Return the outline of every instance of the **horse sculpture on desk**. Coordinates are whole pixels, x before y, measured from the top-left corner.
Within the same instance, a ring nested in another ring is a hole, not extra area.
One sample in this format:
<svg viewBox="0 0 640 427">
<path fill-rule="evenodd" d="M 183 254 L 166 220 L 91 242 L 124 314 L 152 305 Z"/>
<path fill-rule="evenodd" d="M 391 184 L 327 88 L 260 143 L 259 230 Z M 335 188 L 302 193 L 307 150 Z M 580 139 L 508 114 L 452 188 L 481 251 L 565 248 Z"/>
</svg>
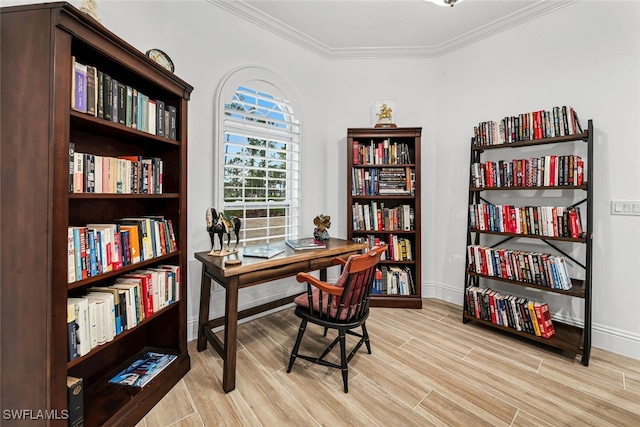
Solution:
<svg viewBox="0 0 640 427">
<path fill-rule="evenodd" d="M 238 252 L 239 234 L 241 227 L 241 220 L 233 215 L 228 220 L 222 212 L 218 213 L 214 208 L 209 208 L 206 213 L 207 230 L 210 236 L 212 247 L 212 249 L 209 255 L 223 256 Z M 229 247 L 232 233 L 235 234 L 236 240 L 234 248 L 230 251 Z M 220 249 L 216 251 L 215 237 L 217 234 L 220 247 Z M 225 233 L 227 236 L 226 248 L 222 238 Z"/>
</svg>

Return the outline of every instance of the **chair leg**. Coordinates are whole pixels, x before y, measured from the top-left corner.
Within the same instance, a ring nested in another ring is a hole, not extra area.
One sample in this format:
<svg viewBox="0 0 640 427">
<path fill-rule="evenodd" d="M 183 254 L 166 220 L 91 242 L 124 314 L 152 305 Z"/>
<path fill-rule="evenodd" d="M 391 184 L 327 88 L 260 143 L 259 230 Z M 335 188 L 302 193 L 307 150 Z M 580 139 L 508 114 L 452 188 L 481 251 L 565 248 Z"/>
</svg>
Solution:
<svg viewBox="0 0 640 427">
<path fill-rule="evenodd" d="M 369 354 L 373 353 L 371 351 L 370 342 L 367 330 L 366 329 L 365 323 L 363 323 L 362 326 L 362 331 L 363 339 L 367 349 L 367 350 Z"/>
<path fill-rule="evenodd" d="M 303 319 L 299 328 L 298 335 L 295 343 L 291 353 L 289 364 L 287 369 L 287 373 L 291 373 L 290 372 L 297 356 L 299 347 L 303 336 L 306 329 L 307 321 Z"/>
<path fill-rule="evenodd" d="M 328 328 L 326 327 L 324 327 L 323 337 L 324 336 L 326 337 L 327 336 Z"/>
<path fill-rule="evenodd" d="M 339 331 L 339 336 L 341 359 L 341 368 L 343 381 L 344 391 L 346 393 L 348 393 L 348 367 L 347 362 L 348 364 L 346 353 L 346 345 L 345 330 L 341 329 Z"/>
</svg>

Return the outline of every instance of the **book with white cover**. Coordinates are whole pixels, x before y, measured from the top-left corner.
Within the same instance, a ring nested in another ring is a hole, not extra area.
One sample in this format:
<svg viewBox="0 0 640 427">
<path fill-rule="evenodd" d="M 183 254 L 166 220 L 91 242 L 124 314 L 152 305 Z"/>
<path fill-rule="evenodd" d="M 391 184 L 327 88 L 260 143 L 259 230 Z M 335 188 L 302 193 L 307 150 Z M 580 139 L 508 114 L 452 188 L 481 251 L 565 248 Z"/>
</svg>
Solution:
<svg viewBox="0 0 640 427">
<path fill-rule="evenodd" d="M 89 311 L 88 300 L 84 298 L 68 298 L 68 304 L 74 304 L 76 316 L 76 322 L 78 326 L 77 335 L 79 356 L 83 356 L 90 352 L 91 348 Z"/>
</svg>

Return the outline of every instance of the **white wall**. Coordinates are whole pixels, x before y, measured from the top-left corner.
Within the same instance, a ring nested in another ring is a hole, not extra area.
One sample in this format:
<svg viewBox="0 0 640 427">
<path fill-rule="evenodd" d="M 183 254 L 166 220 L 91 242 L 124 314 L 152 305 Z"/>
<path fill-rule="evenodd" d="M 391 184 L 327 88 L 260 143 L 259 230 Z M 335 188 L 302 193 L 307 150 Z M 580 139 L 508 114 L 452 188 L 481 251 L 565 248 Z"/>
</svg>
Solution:
<svg viewBox="0 0 640 427">
<path fill-rule="evenodd" d="M 573 105 L 585 126 L 587 119 L 593 119 L 595 130 L 594 156 L 593 311 L 593 345 L 640 358 L 640 283 L 637 272 L 640 259 L 640 217 L 610 216 L 610 200 L 640 200 L 640 145 L 637 140 L 640 92 L 640 3 L 626 1 L 582 1 L 438 59 L 436 78 L 439 84 L 437 125 L 436 180 L 426 184 L 437 187 L 430 202 L 436 205 L 435 216 L 426 220 L 439 225 L 430 236 L 444 250 L 435 252 L 434 260 L 428 260 L 425 275 L 436 296 L 458 303 L 462 302 L 462 292 L 468 176 L 469 141 L 471 129 L 478 122 L 560 105 Z M 555 301 L 557 310 L 565 308 L 561 302 Z"/>
<path fill-rule="evenodd" d="M 346 128 L 371 126 L 371 108 L 376 99 L 393 99 L 398 103 L 395 117 L 399 126 L 423 127 L 423 231 L 423 293 L 460 304 L 462 300 L 467 202 L 469 146 L 473 126 L 482 121 L 559 105 L 573 105 L 583 119 L 594 118 L 595 136 L 593 287 L 593 345 L 640 358 L 640 284 L 636 273 L 640 258 L 640 218 L 609 215 L 610 199 L 640 200 L 640 145 L 636 141 L 640 94 L 640 4 L 629 1 L 592 1 L 584 0 L 437 59 L 347 60 L 326 61 L 205 1 L 132 1 L 100 0 L 99 13 L 104 25 L 142 51 L 155 47 L 168 52 L 176 65 L 176 74 L 195 87 L 189 107 L 188 254 L 209 249 L 209 237 L 204 228 L 204 211 L 212 204 L 214 92 L 223 76 L 239 66 L 253 64 L 266 67 L 281 75 L 295 90 L 302 105 L 303 135 L 303 199 L 302 218 L 309 218 L 308 234 L 312 229 L 311 220 L 318 212 L 332 215 L 331 236 L 346 237 L 346 187 Z M 200 266 L 190 254 L 188 269 L 188 304 L 189 338 L 195 338 L 199 295 Z M 275 299 L 293 291 L 290 285 L 281 283 L 241 292 L 241 310 L 254 300 Z M 211 315 L 222 315 L 222 291 L 214 291 Z M 33 1 L 3 1 L 2 6 Z"/>
<path fill-rule="evenodd" d="M 194 87 L 189 107 L 188 234 L 188 307 L 189 337 L 196 338 L 201 264 L 192 256 L 196 252 L 210 250 L 209 236 L 205 229 L 205 210 L 213 205 L 214 175 L 213 153 L 215 102 L 215 92 L 224 76 L 238 67 L 252 64 L 267 68 L 278 74 L 296 90 L 295 96 L 303 108 L 295 113 L 302 121 L 302 169 L 315 172 L 302 176 L 303 200 L 301 211 L 302 232 L 311 235 L 313 228 L 312 218 L 325 208 L 325 188 L 317 184 L 324 181 L 326 157 L 325 123 L 329 116 L 324 103 L 316 100 L 325 100 L 326 74 L 327 63 L 317 56 L 253 25 L 203 0 L 198 1 L 108 2 L 101 6 L 106 26 L 143 51 L 156 46 L 171 56 L 176 68 L 175 73 Z M 254 304 L 266 302 L 300 291 L 301 285 L 292 279 L 240 291 L 239 304 L 241 310 Z M 215 286 L 212 298 L 211 317 L 223 315 L 224 291 Z M 158 17 L 149 27 L 140 22 L 139 16 L 151 14 Z"/>
</svg>

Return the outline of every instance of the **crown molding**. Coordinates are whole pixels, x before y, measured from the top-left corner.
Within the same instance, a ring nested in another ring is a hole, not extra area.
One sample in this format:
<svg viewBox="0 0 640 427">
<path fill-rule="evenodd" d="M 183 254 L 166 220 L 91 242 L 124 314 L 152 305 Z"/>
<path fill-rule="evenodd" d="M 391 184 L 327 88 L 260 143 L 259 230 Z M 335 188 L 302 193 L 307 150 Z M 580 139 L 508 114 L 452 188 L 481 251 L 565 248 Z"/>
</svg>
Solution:
<svg viewBox="0 0 640 427">
<path fill-rule="evenodd" d="M 437 47 L 437 56 L 441 56 L 477 42 L 481 40 L 538 18 L 542 16 L 579 1 L 580 0 L 567 0 L 555 1 L 541 0 L 536 3 L 471 31 L 451 39 Z"/>
<path fill-rule="evenodd" d="M 249 22 L 326 59 L 386 59 L 409 58 L 436 58 L 482 40 L 569 5 L 575 3 L 580 0 L 564 0 L 556 1 L 540 0 L 532 5 L 435 46 L 382 47 L 378 48 L 366 47 L 340 48 L 332 48 L 294 28 L 268 15 L 240 0 L 206 0 L 210 3 Z"/>
</svg>

